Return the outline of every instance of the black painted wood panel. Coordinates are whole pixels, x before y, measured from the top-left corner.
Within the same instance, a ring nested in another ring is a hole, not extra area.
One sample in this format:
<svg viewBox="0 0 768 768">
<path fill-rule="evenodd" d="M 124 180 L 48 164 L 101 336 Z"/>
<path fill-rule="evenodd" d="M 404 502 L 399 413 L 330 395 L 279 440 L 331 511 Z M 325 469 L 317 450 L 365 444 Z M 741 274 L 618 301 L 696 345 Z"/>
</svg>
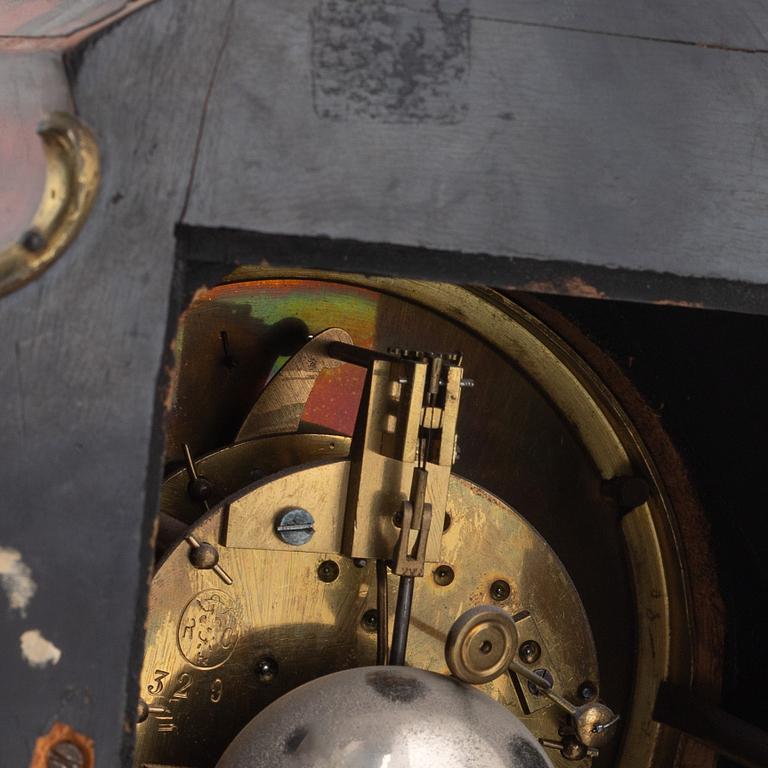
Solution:
<svg viewBox="0 0 768 768">
<path fill-rule="evenodd" d="M 768 47 L 768 4 L 762 0 L 743 0 L 702 2 L 696 0 L 624 0 L 617 2 L 602 0 L 472 0 L 473 17 L 617 35 L 651 38 L 668 41 L 765 51 Z"/>
<path fill-rule="evenodd" d="M 768 280 L 764 246 L 768 230 L 768 135 L 765 55 L 729 51 L 469 18 L 455 1 L 450 15 L 425 2 L 417 9 L 308 0 L 236 3 L 233 28 L 211 94 L 198 165 L 184 223 L 283 234 L 297 234 L 422 246 L 435 249 L 607 266 L 760 283 Z"/>
<path fill-rule="evenodd" d="M 81 115 L 97 135 L 103 156 L 103 183 L 88 223 L 70 250 L 37 282 L 0 300 L 0 485 L 3 489 L 0 546 L 18 550 L 38 587 L 25 614 L 0 607 L 3 680 L 6 692 L 0 699 L 0 767 L 28 766 L 35 737 L 46 732 L 54 720 L 64 721 L 94 739 L 98 766 L 119 766 L 130 739 L 142 651 L 144 605 L 151 555 L 150 538 L 161 466 L 160 391 L 174 259 L 174 224 L 181 216 L 209 80 L 228 25 L 228 3 L 160 2 L 129 18 L 85 48 L 74 68 L 74 100 Z M 35 628 L 61 651 L 59 662 L 36 669 L 23 660 L 19 646 L 21 633 Z"/>
</svg>

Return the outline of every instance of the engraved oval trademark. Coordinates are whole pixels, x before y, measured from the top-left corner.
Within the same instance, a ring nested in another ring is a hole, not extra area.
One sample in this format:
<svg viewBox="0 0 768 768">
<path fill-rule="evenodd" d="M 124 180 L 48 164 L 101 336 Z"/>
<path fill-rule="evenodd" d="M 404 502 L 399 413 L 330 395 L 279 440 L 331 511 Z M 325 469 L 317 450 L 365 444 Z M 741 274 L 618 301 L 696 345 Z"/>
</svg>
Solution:
<svg viewBox="0 0 768 768">
<path fill-rule="evenodd" d="M 238 641 L 240 632 L 240 607 L 238 602 L 224 592 L 212 589 L 202 591 L 193 597 L 182 612 L 178 628 L 178 641 L 181 654 L 195 667 L 206 669 L 214 668 L 222 665 L 230 658 Z"/>
</svg>

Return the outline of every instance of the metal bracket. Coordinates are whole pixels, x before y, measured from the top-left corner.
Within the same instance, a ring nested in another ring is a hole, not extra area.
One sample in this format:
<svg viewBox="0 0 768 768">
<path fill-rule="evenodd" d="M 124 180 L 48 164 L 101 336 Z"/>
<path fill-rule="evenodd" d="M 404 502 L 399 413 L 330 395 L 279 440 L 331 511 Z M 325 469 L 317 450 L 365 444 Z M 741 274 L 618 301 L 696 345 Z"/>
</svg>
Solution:
<svg viewBox="0 0 768 768">
<path fill-rule="evenodd" d="M 38 209 L 29 228 L 18 241 L 0 251 L 0 297 L 21 287 L 42 273 L 61 255 L 80 230 L 92 206 L 99 186 L 100 172 L 98 146 L 91 132 L 74 115 L 55 111 L 39 124 L 38 133 L 43 141 L 47 164 L 45 187 Z"/>
</svg>

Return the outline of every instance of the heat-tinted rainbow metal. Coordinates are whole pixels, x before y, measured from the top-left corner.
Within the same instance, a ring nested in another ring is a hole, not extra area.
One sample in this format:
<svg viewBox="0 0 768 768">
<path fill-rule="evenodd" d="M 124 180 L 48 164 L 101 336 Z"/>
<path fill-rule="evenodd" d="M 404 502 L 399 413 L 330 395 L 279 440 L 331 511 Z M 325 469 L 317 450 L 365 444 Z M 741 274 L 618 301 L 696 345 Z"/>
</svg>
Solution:
<svg viewBox="0 0 768 768">
<path fill-rule="evenodd" d="M 186 322 L 203 303 L 216 302 L 231 307 L 233 313 L 242 313 L 245 307 L 253 318 L 255 329 L 273 325 L 288 318 L 294 318 L 304 322 L 312 335 L 332 326 L 342 327 L 350 334 L 355 344 L 369 348 L 374 345 L 377 316 L 380 295 L 372 291 L 352 286 L 321 281 L 293 280 L 264 280 L 218 286 L 198 293 L 185 318 Z M 323 372 L 318 379 L 305 408 L 303 421 L 351 436 L 356 416 L 364 375 L 362 369 L 344 365 Z M 183 349 L 184 333 L 182 321 L 176 341 L 176 350 L 180 360 Z M 289 358 L 280 356 L 275 362 L 271 375 L 275 374 Z"/>
</svg>

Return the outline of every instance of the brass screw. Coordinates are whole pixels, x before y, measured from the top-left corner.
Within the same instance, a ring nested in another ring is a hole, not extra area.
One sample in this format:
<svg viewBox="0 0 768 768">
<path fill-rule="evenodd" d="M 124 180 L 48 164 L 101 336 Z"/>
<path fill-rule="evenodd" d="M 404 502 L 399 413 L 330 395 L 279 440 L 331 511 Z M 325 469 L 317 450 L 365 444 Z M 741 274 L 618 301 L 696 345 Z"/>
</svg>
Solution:
<svg viewBox="0 0 768 768">
<path fill-rule="evenodd" d="M 334 560 L 326 560 L 319 565 L 317 571 L 319 579 L 326 583 L 330 583 L 336 580 L 339 575 L 339 566 Z"/>
<path fill-rule="evenodd" d="M 440 586 L 446 586 L 452 583 L 455 577 L 453 569 L 448 565 L 443 564 L 434 569 L 433 574 L 433 579 L 436 584 Z"/>
<path fill-rule="evenodd" d="M 553 687 L 554 681 L 552 675 L 547 669 L 542 668 L 540 669 L 535 669 L 534 673 L 543 679 L 545 685 L 549 688 Z M 540 689 L 532 682 L 528 680 L 527 685 L 528 690 L 534 695 L 539 696 L 540 694 Z"/>
<path fill-rule="evenodd" d="M 594 699 L 597 695 L 597 689 L 594 683 L 590 681 L 584 681 L 578 688 L 578 695 L 582 700 L 587 701 Z"/>
<path fill-rule="evenodd" d="M 47 768 L 83 768 L 86 764 L 86 756 L 78 745 L 69 741 L 61 741 L 51 747 L 48 752 L 47 759 Z"/>
<path fill-rule="evenodd" d="M 520 645 L 518 652 L 520 659 L 527 664 L 533 664 L 540 658 L 541 652 L 541 647 L 535 640 L 527 640 Z"/>
<path fill-rule="evenodd" d="M 313 536 L 315 532 L 314 526 L 315 522 L 311 514 L 305 509 L 298 507 L 292 507 L 283 512 L 276 521 L 275 526 L 275 530 L 280 539 L 286 543 L 295 546 L 300 546 L 308 542 Z"/>
<path fill-rule="evenodd" d="M 497 601 L 502 601 L 507 599 L 510 595 L 511 590 L 509 583 L 503 580 L 496 580 L 491 584 L 490 593 L 492 598 Z"/>
<path fill-rule="evenodd" d="M 257 662 L 256 669 L 259 682 L 266 684 L 271 684 L 278 673 L 278 664 L 272 657 L 263 657 Z"/>
<path fill-rule="evenodd" d="M 378 613 L 376 609 L 370 609 L 364 613 L 361 619 L 361 624 L 364 629 L 369 632 L 373 632 L 377 630 L 378 624 Z"/>
<path fill-rule="evenodd" d="M 46 243 L 45 238 L 39 230 L 33 228 L 28 230 L 24 233 L 19 241 L 22 247 L 31 252 L 39 252 L 45 247 Z"/>
</svg>

